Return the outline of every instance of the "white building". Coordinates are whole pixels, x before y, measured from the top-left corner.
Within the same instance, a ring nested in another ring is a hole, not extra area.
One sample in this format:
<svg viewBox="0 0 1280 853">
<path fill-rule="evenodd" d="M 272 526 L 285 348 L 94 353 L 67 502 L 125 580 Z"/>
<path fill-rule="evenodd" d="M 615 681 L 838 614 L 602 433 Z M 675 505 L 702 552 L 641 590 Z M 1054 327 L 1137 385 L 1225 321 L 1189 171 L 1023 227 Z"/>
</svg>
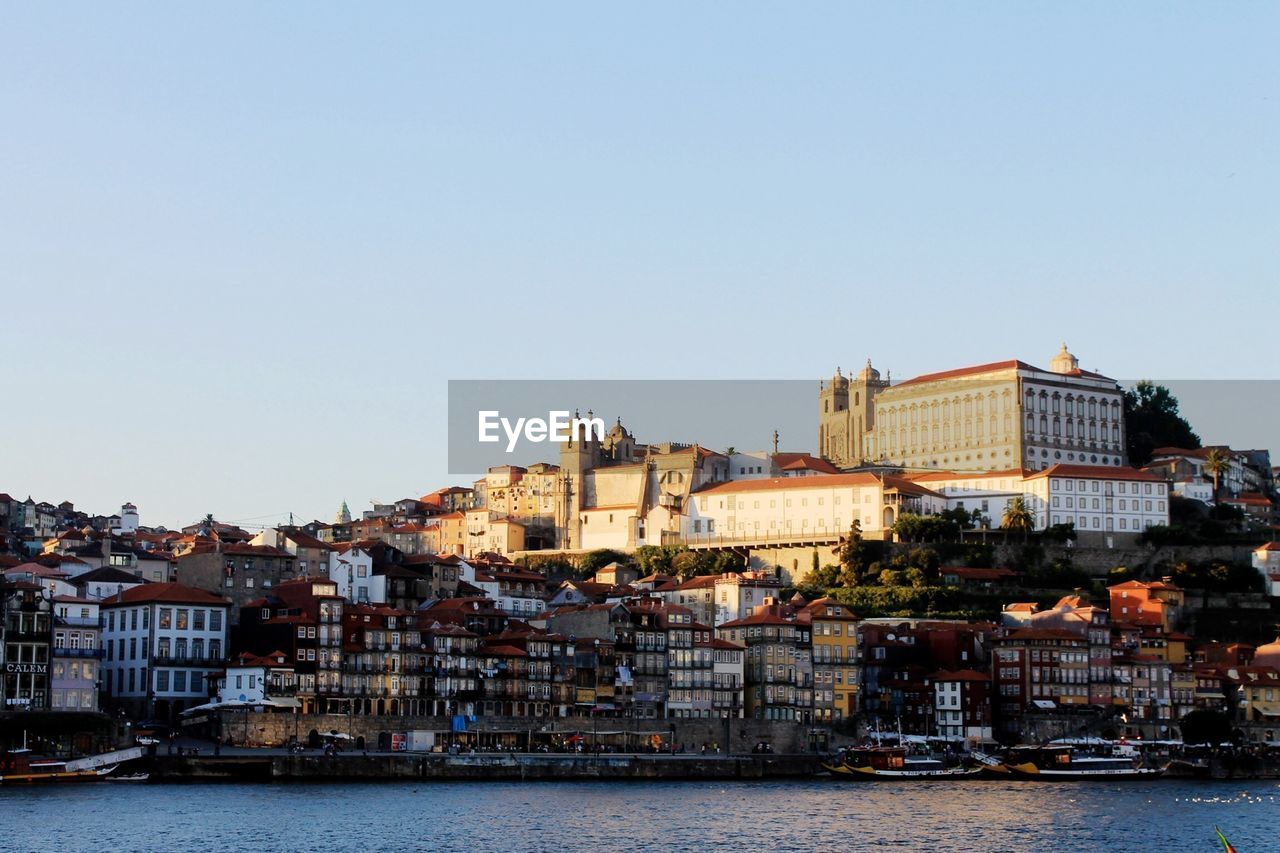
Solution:
<svg viewBox="0 0 1280 853">
<path fill-rule="evenodd" d="M 523 619 L 538 617 L 546 608 L 545 576 L 514 564 L 492 564 L 479 568 L 463 561 L 459 566 L 459 579 L 483 590 L 488 598 L 494 601 L 498 608 L 510 615 Z"/>
<path fill-rule="evenodd" d="M 1169 483 L 1157 475 L 1127 467 L 1058 464 L 1041 471 L 1011 470 L 980 473 L 937 472 L 915 475 L 911 478 L 947 496 L 948 509 L 979 510 L 982 522 L 993 528 L 999 527 L 1006 507 L 1014 498 L 1021 498 L 1026 509 L 1034 514 L 1037 530 L 1059 524 L 1074 524 L 1076 531 L 1138 533 L 1153 525 L 1167 525 L 1169 521 Z"/>
<path fill-rule="evenodd" d="M 386 604 L 386 576 L 373 573 L 373 558 L 371 552 L 357 545 L 344 545 L 339 544 L 330 559 L 328 576 L 337 586 L 338 594 L 355 603 Z"/>
<path fill-rule="evenodd" d="M 752 614 L 756 608 L 771 599 L 778 600 L 783 582 L 770 572 L 745 572 L 741 573 L 726 573 L 716 579 L 714 593 L 714 626 L 717 627 L 725 623 L 743 618 Z"/>
<path fill-rule="evenodd" d="M 174 583 L 155 583 L 132 587 L 100 603 L 105 622 L 103 630 L 103 692 L 113 706 L 127 711 L 137 718 L 175 719 L 180 711 L 206 701 L 210 691 L 209 677 L 222 669 L 227 642 L 228 601 L 208 592 Z"/>
<path fill-rule="evenodd" d="M 1182 480 L 1172 483 L 1172 494 L 1175 496 L 1199 501 L 1207 505 L 1213 504 L 1213 490 L 1212 483 L 1201 480 Z"/>
<path fill-rule="evenodd" d="M 1269 542 L 1260 546 L 1253 551 L 1252 558 L 1253 565 L 1263 576 L 1266 582 L 1266 594 L 1273 597 L 1280 597 L 1280 542 Z"/>
<path fill-rule="evenodd" d="M 746 541 L 755 542 L 802 540 L 807 538 L 830 539 L 847 533 L 856 520 L 865 536 L 881 537 L 902 513 L 931 514 L 945 510 L 948 501 L 942 494 L 904 477 L 862 472 L 838 475 L 735 481 L 712 484 L 692 493 L 683 520 L 683 536 L 686 542 Z"/>
<path fill-rule="evenodd" d="M 955 672 L 938 672 L 931 677 L 934 690 L 934 724 L 936 736 L 952 739 L 975 739 L 987 741 L 993 736 L 989 697 L 990 677 L 972 670 L 962 670 Z"/>
<path fill-rule="evenodd" d="M 839 466 L 850 467 L 865 459 L 915 469 L 970 470 L 1017 467 L 1044 469 L 1057 462 L 1117 466 L 1124 463 L 1123 391 L 1113 379 L 1079 368 L 1079 361 L 1063 346 L 1045 370 L 1019 360 L 1008 360 L 921 375 L 893 385 L 869 364 L 852 380 L 838 373 L 820 388 L 819 452 Z"/>
<path fill-rule="evenodd" d="M 75 576 L 72 581 L 79 596 L 98 601 L 118 594 L 123 591 L 143 584 L 147 582 L 131 572 L 113 567 L 105 566 Z"/>
<path fill-rule="evenodd" d="M 140 522 L 139 514 L 136 506 L 130 502 L 126 502 L 121 509 L 119 525 L 112 528 L 112 533 L 116 535 L 127 534 L 131 535 L 138 530 Z"/>
<path fill-rule="evenodd" d="M 297 676 L 285 653 L 275 651 L 267 655 L 257 656 L 246 653 L 239 656 L 237 661 L 227 666 L 224 675 L 218 679 L 216 700 L 218 704 L 249 703 L 253 705 L 268 705 L 280 707 L 299 707 L 295 697 L 297 690 Z"/>
<path fill-rule="evenodd" d="M 713 652 L 712 691 L 713 716 L 724 718 L 740 718 L 744 716 L 743 694 L 745 685 L 745 647 L 721 638 L 713 638 L 710 643 Z"/>
<path fill-rule="evenodd" d="M 99 605 L 97 601 L 72 596 L 58 595 L 53 598 L 53 643 L 51 653 L 50 709 L 56 710 L 95 712 L 99 710 L 99 671 L 103 654 L 101 635 Z"/>
<path fill-rule="evenodd" d="M 774 469 L 772 456 L 763 450 L 752 452 L 736 452 L 729 455 L 729 477 L 734 480 L 765 479 L 779 475 Z"/>
</svg>

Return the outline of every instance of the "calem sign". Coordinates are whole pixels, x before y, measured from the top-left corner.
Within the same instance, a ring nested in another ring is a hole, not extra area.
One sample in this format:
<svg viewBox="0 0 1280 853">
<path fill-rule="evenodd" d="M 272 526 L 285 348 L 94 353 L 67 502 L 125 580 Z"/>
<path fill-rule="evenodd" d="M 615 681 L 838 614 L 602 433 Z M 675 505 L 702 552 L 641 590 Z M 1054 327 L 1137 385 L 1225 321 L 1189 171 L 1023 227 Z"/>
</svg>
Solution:
<svg viewBox="0 0 1280 853">
<path fill-rule="evenodd" d="M 581 418 L 565 410 L 550 410 L 546 419 L 536 417 L 530 418 L 520 417 L 513 420 L 502 416 L 498 410 L 479 410 L 478 415 L 478 441 L 482 443 L 498 443 L 506 436 L 506 453 L 512 453 L 521 439 L 533 443 L 557 442 L 565 443 L 573 439 L 584 440 L 593 437 L 597 440 L 603 440 L 605 435 L 604 419 L 597 417 Z"/>
</svg>

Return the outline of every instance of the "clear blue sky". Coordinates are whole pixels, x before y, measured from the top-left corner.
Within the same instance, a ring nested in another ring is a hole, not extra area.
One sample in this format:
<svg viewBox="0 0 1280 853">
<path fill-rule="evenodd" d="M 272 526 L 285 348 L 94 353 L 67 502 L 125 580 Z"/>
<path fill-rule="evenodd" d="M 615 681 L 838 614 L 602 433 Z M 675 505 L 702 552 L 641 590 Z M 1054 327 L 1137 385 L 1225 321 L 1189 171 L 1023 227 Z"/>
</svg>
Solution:
<svg viewBox="0 0 1280 853">
<path fill-rule="evenodd" d="M 1280 235 L 1280 6 L 1274 3 L 492 4 L 5 4 L 0 36 L 0 308 L 5 347 L 0 490 L 106 511 L 133 499 L 147 523 L 186 524 L 209 511 L 225 519 L 331 516 L 337 504 L 415 495 L 445 483 L 445 383 L 448 378 L 819 377 L 871 357 L 898 376 L 1017 356 L 1043 365 L 1064 338 L 1087 366 L 1118 377 L 1274 378 Z"/>
</svg>

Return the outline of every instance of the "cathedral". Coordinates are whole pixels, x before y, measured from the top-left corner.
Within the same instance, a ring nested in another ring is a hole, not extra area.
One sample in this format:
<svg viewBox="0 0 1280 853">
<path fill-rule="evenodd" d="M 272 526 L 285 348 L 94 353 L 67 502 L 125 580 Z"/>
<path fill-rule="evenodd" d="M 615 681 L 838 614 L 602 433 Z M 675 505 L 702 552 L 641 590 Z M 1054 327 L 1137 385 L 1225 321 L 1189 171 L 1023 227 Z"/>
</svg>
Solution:
<svg viewBox="0 0 1280 853">
<path fill-rule="evenodd" d="M 1016 359 L 921 375 L 895 384 L 873 367 L 870 361 L 855 377 L 845 377 L 838 369 L 830 381 L 820 383 L 818 444 L 821 455 L 843 470 L 878 464 L 913 470 L 933 469 L 975 471 L 1010 469 L 1042 470 L 1055 464 L 1126 465 L 1122 390 L 1115 380 L 1083 369 L 1064 343 L 1047 370 Z"/>
</svg>

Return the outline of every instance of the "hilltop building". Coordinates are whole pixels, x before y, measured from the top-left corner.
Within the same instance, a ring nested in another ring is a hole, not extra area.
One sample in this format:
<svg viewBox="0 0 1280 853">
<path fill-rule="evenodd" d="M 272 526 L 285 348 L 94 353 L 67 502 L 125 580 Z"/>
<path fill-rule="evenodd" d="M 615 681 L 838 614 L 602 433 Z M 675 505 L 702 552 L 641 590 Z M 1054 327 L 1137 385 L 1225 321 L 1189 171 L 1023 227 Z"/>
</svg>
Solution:
<svg viewBox="0 0 1280 853">
<path fill-rule="evenodd" d="M 839 372 L 829 381 L 819 385 L 819 454 L 842 469 L 871 464 L 917 469 L 980 470 L 1017 467 L 1040 470 L 1055 464 L 1125 465 L 1123 392 L 1115 380 L 1080 368 L 1078 360 L 1064 345 L 1046 370 L 1016 359 L 926 374 L 892 385 L 870 363 L 852 380 Z"/>
</svg>

